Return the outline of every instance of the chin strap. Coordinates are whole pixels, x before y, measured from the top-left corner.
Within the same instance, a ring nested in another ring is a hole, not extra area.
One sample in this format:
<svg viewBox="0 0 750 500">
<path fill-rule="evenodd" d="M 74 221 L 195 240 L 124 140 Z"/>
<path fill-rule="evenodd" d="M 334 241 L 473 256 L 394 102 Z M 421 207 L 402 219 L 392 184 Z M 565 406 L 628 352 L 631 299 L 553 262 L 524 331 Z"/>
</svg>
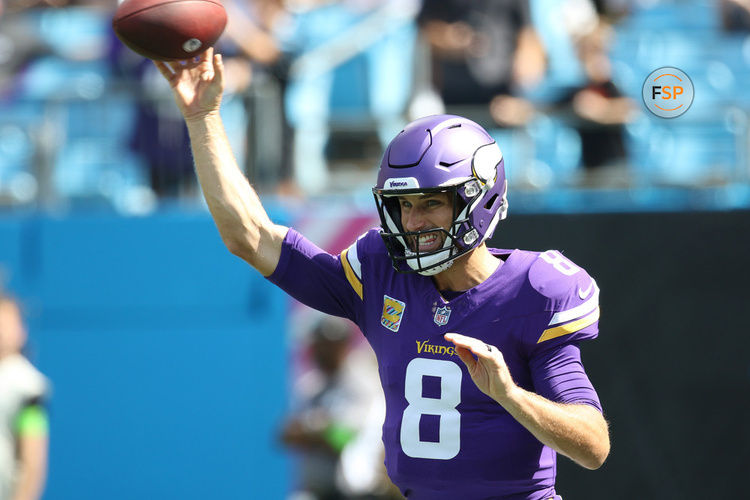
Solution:
<svg viewBox="0 0 750 500">
<path fill-rule="evenodd" d="M 418 271 L 418 274 L 425 276 L 432 276 L 444 271 L 451 267 L 454 261 L 450 259 L 450 261 L 434 267 L 427 270 Z"/>
<path fill-rule="evenodd" d="M 405 251 L 406 261 L 410 268 L 418 272 L 418 274 L 426 276 L 431 276 L 439 273 L 449 268 L 453 263 L 453 259 L 430 268 L 430 262 L 439 262 L 447 256 L 450 255 L 451 247 L 444 247 L 442 251 L 428 257 L 417 258 L 417 253 L 408 249 Z M 420 270 L 420 264 L 423 266 L 428 266 L 429 268 Z"/>
</svg>

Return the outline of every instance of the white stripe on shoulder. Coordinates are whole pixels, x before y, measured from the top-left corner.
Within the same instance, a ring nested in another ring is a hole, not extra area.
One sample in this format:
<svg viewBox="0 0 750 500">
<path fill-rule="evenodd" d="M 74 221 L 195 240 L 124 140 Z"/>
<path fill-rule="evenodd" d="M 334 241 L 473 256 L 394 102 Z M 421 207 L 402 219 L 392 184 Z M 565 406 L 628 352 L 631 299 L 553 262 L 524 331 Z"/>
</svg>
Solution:
<svg viewBox="0 0 750 500">
<path fill-rule="evenodd" d="M 585 302 L 571 309 L 565 311 L 561 311 L 554 314 L 549 323 L 550 326 L 567 322 L 579 318 L 592 312 L 598 307 L 599 289 L 595 282 L 591 279 L 594 285 L 594 293 L 592 297 Z"/>
<path fill-rule="evenodd" d="M 362 281 L 361 263 L 360 263 L 357 252 L 357 247 L 358 239 L 350 246 L 347 252 L 346 257 L 349 263 L 356 275 L 359 280 Z"/>
</svg>

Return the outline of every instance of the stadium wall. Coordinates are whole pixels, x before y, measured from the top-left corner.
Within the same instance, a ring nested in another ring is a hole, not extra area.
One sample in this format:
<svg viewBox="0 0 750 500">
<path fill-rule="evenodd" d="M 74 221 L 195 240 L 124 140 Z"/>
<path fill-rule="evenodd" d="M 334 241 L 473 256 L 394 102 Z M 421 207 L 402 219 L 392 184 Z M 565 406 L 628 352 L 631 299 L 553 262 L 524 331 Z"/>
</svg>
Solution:
<svg viewBox="0 0 750 500">
<path fill-rule="evenodd" d="M 0 219 L 0 260 L 6 269 L 9 287 L 25 299 L 32 332 L 31 356 L 53 381 L 51 468 L 47 499 L 216 498 L 282 499 L 291 482 L 288 464 L 275 442 L 278 422 L 284 410 L 288 368 L 284 332 L 287 327 L 289 304 L 284 295 L 225 250 L 208 215 L 179 213 L 140 218 L 93 215 L 64 217 L 32 216 Z M 554 215 L 513 215 L 501 224 L 492 245 L 542 250 L 556 247 L 595 276 L 601 288 L 602 316 L 599 339 L 582 346 L 587 370 L 598 389 L 612 430 L 612 454 L 597 473 L 584 470 L 560 458 L 558 488 L 566 499 L 699 498 L 734 498 L 750 461 L 750 341 L 746 324 L 750 214 L 745 212 Z M 317 227 L 343 228 L 339 219 L 334 225 L 318 219 Z M 358 230 L 368 223 L 352 220 Z M 324 245 L 323 234 L 312 239 Z"/>
<path fill-rule="evenodd" d="M 707 212 L 566 215 L 512 215 L 500 225 L 493 242 L 496 247 L 508 246 L 543 250 L 555 247 L 588 270 L 601 287 L 600 338 L 581 346 L 586 368 L 597 388 L 611 426 L 612 446 L 610 458 L 598 472 L 585 471 L 563 458 L 559 460 L 558 491 L 568 499 L 683 499 L 734 498 L 743 495 L 736 479 L 746 476 L 750 462 L 750 345 L 746 315 L 750 305 L 748 259 L 750 255 L 750 212 Z"/>
<path fill-rule="evenodd" d="M 30 325 L 30 357 L 52 381 L 50 472 L 45 500 L 258 498 L 283 499 L 290 483 L 287 460 L 275 438 L 287 401 L 286 296 L 225 249 L 208 214 L 178 213 L 142 218 L 123 218 L 112 215 L 34 216 L 0 219 L 0 266 L 4 267 L 10 289 L 24 300 Z"/>
</svg>

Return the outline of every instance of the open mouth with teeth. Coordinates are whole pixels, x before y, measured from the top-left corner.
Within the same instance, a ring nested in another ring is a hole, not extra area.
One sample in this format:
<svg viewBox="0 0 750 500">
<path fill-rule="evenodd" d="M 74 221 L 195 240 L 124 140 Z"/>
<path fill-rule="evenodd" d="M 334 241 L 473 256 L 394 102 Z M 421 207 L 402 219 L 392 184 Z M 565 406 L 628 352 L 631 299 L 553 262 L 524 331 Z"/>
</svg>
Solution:
<svg viewBox="0 0 750 500">
<path fill-rule="evenodd" d="M 418 251 L 421 253 L 431 252 L 439 249 L 442 244 L 442 238 L 440 238 L 439 232 L 428 232 L 430 233 L 421 234 L 418 238 L 414 236 L 410 238 L 410 245 L 414 251 Z"/>
</svg>

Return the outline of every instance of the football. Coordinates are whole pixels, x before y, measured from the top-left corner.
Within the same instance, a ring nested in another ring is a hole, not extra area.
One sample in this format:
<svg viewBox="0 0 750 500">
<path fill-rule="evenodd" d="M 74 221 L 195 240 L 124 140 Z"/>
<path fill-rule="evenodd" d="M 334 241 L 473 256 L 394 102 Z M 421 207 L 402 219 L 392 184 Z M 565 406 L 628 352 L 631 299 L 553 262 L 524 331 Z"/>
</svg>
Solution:
<svg viewBox="0 0 750 500">
<path fill-rule="evenodd" d="M 189 59 L 199 54 L 214 45 L 224 30 L 227 20 L 226 11 L 219 0 L 125 0 L 117 8 L 112 21 L 113 30 L 121 41 L 132 50 L 150 59 L 167 61 Z"/>
</svg>

